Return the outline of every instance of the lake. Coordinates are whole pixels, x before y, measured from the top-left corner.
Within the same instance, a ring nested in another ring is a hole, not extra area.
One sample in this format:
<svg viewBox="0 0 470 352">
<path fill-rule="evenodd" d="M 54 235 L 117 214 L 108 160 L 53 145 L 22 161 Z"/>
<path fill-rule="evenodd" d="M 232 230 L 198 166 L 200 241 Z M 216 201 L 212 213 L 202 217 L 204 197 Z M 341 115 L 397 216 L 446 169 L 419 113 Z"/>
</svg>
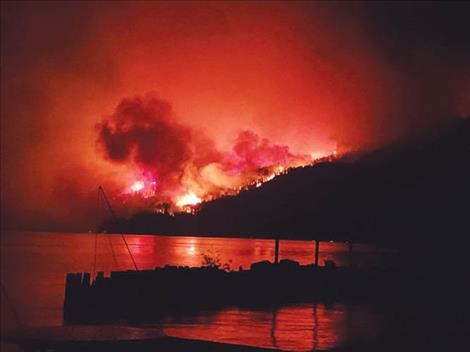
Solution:
<svg viewBox="0 0 470 352">
<path fill-rule="evenodd" d="M 2 284 L 24 324 L 35 326 L 57 326 L 63 324 L 62 313 L 65 277 L 67 272 L 89 272 L 133 269 L 133 264 L 122 238 L 118 235 L 100 234 L 11 232 L 3 232 L 1 240 L 1 275 Z M 168 335 L 298 351 L 338 347 L 352 339 L 366 340 L 376 335 L 381 328 L 381 320 L 374 309 L 368 305 L 336 304 L 296 304 L 267 309 L 246 309 L 231 307 L 213 312 L 202 312 L 197 315 L 166 316 L 154 324 L 162 326 Z M 249 268 L 250 264 L 262 260 L 274 260 L 274 240 L 254 239 L 139 235 L 125 235 L 126 239 L 139 269 L 150 269 L 156 266 L 173 265 L 201 266 L 204 254 L 219 258 L 221 262 L 229 264 L 232 269 Z M 304 264 L 312 263 L 314 259 L 314 241 L 280 241 L 280 259 L 289 258 Z M 326 260 L 333 260 L 339 265 L 350 265 L 347 244 L 322 242 L 320 248 L 320 265 Z M 371 246 L 354 245 L 353 264 L 361 266 L 369 266 L 378 263 L 381 251 Z M 14 327 L 14 316 L 2 293 L 2 327 Z"/>
</svg>

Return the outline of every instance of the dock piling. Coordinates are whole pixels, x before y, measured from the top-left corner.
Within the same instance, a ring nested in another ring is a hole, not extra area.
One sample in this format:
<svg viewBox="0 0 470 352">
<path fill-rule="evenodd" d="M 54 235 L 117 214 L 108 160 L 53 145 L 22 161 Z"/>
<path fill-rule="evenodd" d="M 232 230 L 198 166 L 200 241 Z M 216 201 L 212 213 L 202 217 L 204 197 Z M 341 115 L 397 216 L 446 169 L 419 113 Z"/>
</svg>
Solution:
<svg viewBox="0 0 470 352">
<path fill-rule="evenodd" d="M 353 243 L 350 241 L 349 240 L 348 247 L 348 254 L 349 264 L 352 268 L 353 264 Z"/>
<path fill-rule="evenodd" d="M 275 252 L 274 263 L 277 264 L 278 264 L 279 260 L 279 240 L 277 237 L 275 240 Z"/>
<path fill-rule="evenodd" d="M 314 262 L 315 266 L 318 266 L 319 264 L 319 252 L 320 242 L 319 240 L 315 240 L 315 257 Z"/>
</svg>

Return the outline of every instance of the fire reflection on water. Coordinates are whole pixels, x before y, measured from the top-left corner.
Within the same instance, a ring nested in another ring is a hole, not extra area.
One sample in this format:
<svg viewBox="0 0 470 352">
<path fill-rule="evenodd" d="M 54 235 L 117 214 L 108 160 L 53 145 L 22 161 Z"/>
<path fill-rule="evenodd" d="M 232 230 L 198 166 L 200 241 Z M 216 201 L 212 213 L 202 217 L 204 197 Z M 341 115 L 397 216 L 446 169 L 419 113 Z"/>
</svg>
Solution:
<svg viewBox="0 0 470 352">
<path fill-rule="evenodd" d="M 1 243 L 1 264 L 2 283 L 6 286 L 23 321 L 34 326 L 50 326 L 61 325 L 65 275 L 69 272 L 81 272 L 125 270 L 133 269 L 133 263 L 120 235 L 76 234 L 4 232 Z M 345 321 L 350 320 L 350 307 L 339 305 L 332 306 L 304 304 L 293 306 L 284 306 L 266 310 L 236 308 L 232 307 L 215 312 L 203 312 L 198 317 L 182 316 L 165 318 L 163 325 L 168 334 L 258 346 L 268 346 L 291 350 L 303 350 L 327 348 L 341 345 L 350 329 Z M 274 240 L 228 238 L 149 236 L 125 235 L 127 242 L 139 269 L 150 269 L 157 266 L 174 265 L 201 266 L 205 254 L 212 253 L 220 258 L 222 264 L 229 262 L 235 271 L 241 266 L 247 268 L 254 262 L 273 259 Z M 290 258 L 305 264 L 312 263 L 314 244 L 310 241 L 281 241 L 280 258 Z M 334 243 L 325 243 L 320 250 L 320 263 L 327 259 L 333 260 L 340 265 L 347 264 L 347 246 Z M 368 248 L 359 251 L 355 259 L 358 264 L 371 262 L 376 251 Z M 2 328 L 12 321 L 4 308 L 2 299 Z M 363 326 L 371 320 L 369 316 L 357 315 L 355 319 L 361 322 L 355 326 Z M 362 327 L 360 333 L 371 329 Z"/>
<path fill-rule="evenodd" d="M 165 331 L 168 335 L 188 338 L 205 339 L 221 342 L 287 350 L 307 351 L 328 349 L 340 346 L 347 337 L 347 315 L 345 307 L 340 305 L 327 307 L 323 304 L 314 305 L 310 304 L 296 305 L 257 311 L 235 308 L 230 308 L 220 311 L 202 324 L 166 323 Z"/>
</svg>

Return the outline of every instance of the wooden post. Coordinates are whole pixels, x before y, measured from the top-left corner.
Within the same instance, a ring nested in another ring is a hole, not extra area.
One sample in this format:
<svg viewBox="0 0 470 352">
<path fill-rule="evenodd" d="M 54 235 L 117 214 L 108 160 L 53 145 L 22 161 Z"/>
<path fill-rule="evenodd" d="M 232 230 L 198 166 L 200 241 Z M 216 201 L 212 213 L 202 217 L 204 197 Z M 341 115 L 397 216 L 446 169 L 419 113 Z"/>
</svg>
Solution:
<svg viewBox="0 0 470 352">
<path fill-rule="evenodd" d="M 353 265 L 353 259 L 352 254 L 353 248 L 353 244 L 350 240 L 349 243 L 349 264 L 351 268 Z"/>
<path fill-rule="evenodd" d="M 319 264 L 318 260 L 319 258 L 319 249 L 320 243 L 319 243 L 320 241 L 319 240 L 315 240 L 315 259 L 314 263 L 317 267 Z"/>
<path fill-rule="evenodd" d="M 274 262 L 276 265 L 279 261 L 279 239 L 276 238 L 275 241 L 275 253 Z"/>
</svg>

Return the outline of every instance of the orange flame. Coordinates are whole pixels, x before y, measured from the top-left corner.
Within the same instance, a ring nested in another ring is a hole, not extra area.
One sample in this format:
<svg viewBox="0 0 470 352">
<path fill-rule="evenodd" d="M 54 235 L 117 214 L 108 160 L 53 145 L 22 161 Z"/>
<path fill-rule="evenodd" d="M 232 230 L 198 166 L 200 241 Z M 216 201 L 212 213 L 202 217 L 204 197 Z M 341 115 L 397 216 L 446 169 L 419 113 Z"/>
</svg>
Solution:
<svg viewBox="0 0 470 352">
<path fill-rule="evenodd" d="M 183 207 L 188 205 L 190 206 L 194 206 L 202 202 L 202 199 L 192 192 L 188 192 L 177 199 L 175 203 L 177 207 L 183 208 Z"/>
<path fill-rule="evenodd" d="M 143 181 L 135 181 L 129 188 L 129 192 L 131 192 L 135 193 L 141 191 L 145 186 Z"/>
<path fill-rule="evenodd" d="M 216 188 L 213 184 L 205 184 L 197 181 L 191 173 L 186 174 L 186 188 L 179 191 L 172 191 L 167 201 L 162 201 L 160 192 L 163 190 L 157 189 L 157 182 L 149 178 L 140 178 L 134 181 L 126 189 L 123 195 L 129 195 L 138 198 L 149 200 L 155 212 L 174 214 L 178 212 L 184 212 L 194 214 L 201 203 L 211 201 L 224 196 L 233 196 L 243 191 L 254 187 L 259 188 L 265 183 L 270 182 L 279 175 L 288 173 L 290 169 L 309 166 L 319 162 L 333 161 L 338 155 L 336 150 L 329 153 L 313 153 L 309 162 L 298 163 L 287 166 L 274 166 L 267 169 L 261 169 L 254 173 L 237 178 L 237 181 L 221 179 L 229 183 L 220 182 Z"/>
</svg>

